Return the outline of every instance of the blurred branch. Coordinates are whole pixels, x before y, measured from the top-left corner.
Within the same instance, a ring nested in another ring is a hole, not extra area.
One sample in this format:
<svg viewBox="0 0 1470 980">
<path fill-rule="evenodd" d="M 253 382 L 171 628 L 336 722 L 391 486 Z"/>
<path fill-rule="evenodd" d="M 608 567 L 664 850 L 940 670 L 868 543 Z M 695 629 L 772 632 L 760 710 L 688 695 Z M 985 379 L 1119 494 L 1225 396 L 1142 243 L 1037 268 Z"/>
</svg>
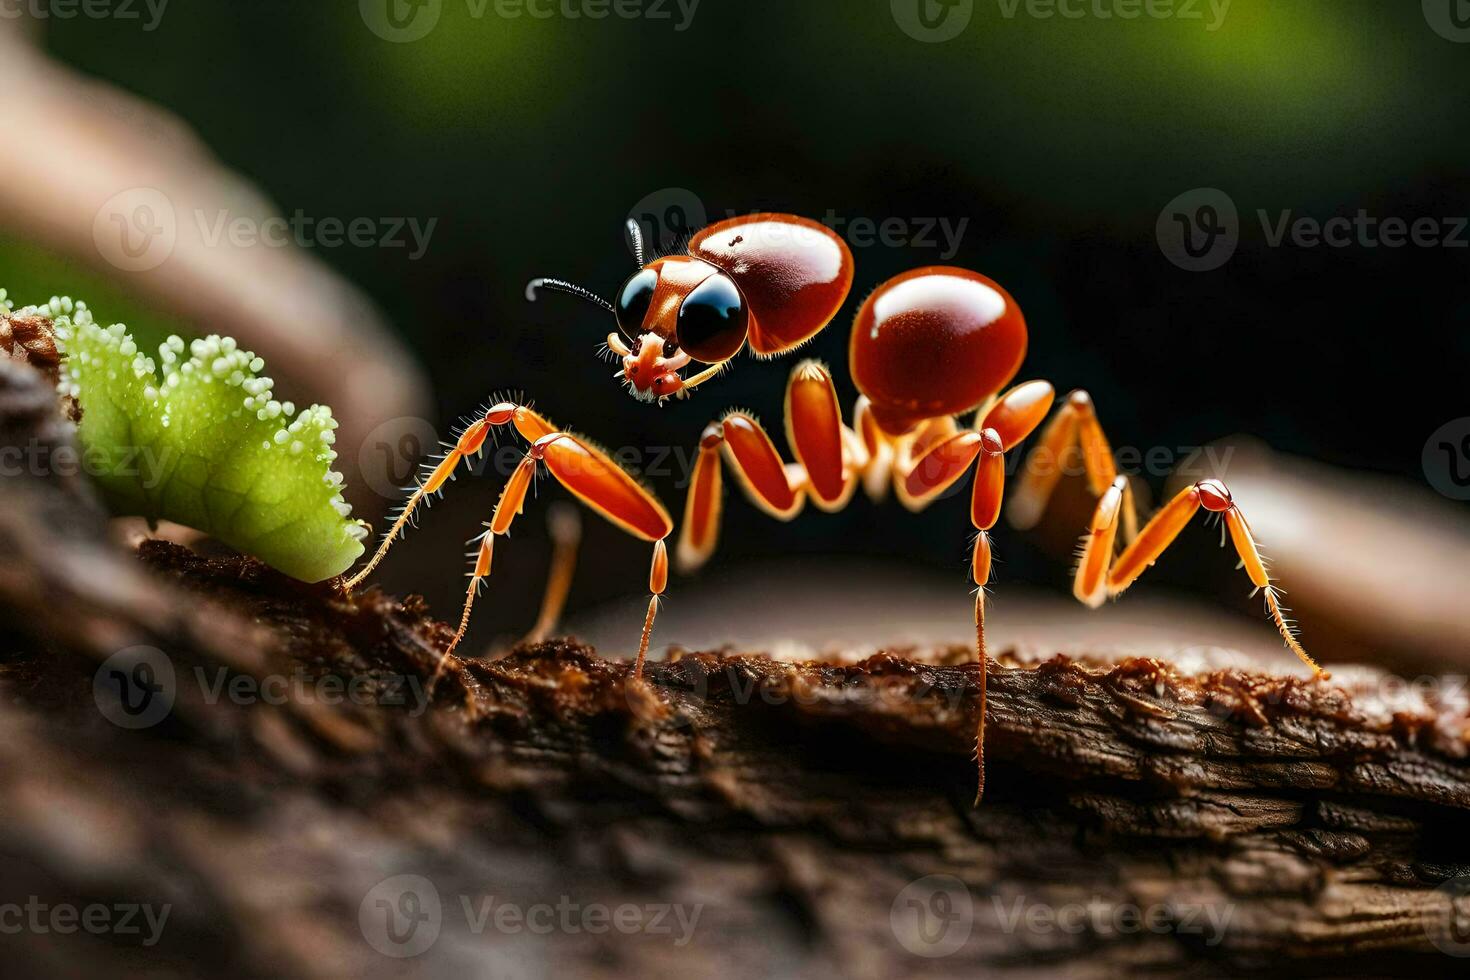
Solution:
<svg viewBox="0 0 1470 980">
<path fill-rule="evenodd" d="M 30 46 L 24 21 L 0 18 L 0 90 L 4 91 L 3 125 L 9 141 L 0 156 L 0 221 L 21 235 L 118 276 L 140 296 L 199 325 L 202 331 L 232 336 L 264 357 L 297 400 L 330 403 L 341 423 L 339 447 L 350 502 L 370 515 L 386 502 L 365 490 L 358 459 L 368 433 L 387 420 L 429 415 L 428 384 L 411 356 L 395 339 L 365 295 L 299 248 L 235 245 L 226 234 L 209 241 L 192 215 L 224 215 L 261 222 L 277 213 L 255 188 L 216 161 L 186 125 L 160 108 L 56 64 Z M 171 253 L 155 268 L 129 272 L 110 266 L 94 234 L 101 213 L 119 194 L 160 192 L 173 207 L 176 236 Z M 45 298 L 14 295 L 20 304 Z"/>
</svg>

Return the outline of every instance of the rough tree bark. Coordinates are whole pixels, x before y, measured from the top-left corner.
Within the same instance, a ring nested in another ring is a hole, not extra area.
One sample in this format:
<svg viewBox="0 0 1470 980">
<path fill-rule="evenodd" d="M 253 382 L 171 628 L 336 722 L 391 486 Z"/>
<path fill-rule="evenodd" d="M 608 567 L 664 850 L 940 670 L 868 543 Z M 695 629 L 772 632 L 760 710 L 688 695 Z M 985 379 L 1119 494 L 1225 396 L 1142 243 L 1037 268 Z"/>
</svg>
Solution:
<svg viewBox="0 0 1470 980">
<path fill-rule="evenodd" d="M 244 557 L 208 558 L 156 541 L 132 553 L 107 541 L 104 514 L 58 456 L 70 437 L 46 382 L 31 368 L 0 358 L 0 447 L 25 449 L 0 486 L 0 920 L 9 975 L 422 976 L 784 975 L 803 976 L 1227 974 L 1243 968 L 1294 976 L 1452 972 L 1470 902 L 1460 897 L 1470 796 L 1467 700 L 1457 688 L 1401 693 L 1365 669 L 1324 685 L 1250 669 L 1184 675 L 1163 661 L 1022 660 L 1003 654 L 990 670 L 987 799 L 973 808 L 977 668 L 960 648 L 920 662 L 896 649 L 855 664 L 789 663 L 700 651 L 650 665 L 646 682 L 574 641 L 545 643 L 494 662 L 453 663 L 427 695 L 448 631 L 416 600 L 296 584 Z M 11 931 L 3 907 L 141 903 L 169 913 L 160 934 L 62 932 L 49 917 Z M 111 723 L 107 666 L 129 677 L 141 645 L 162 651 L 174 683 L 152 676 L 172 707 L 159 723 L 133 730 Z"/>
</svg>

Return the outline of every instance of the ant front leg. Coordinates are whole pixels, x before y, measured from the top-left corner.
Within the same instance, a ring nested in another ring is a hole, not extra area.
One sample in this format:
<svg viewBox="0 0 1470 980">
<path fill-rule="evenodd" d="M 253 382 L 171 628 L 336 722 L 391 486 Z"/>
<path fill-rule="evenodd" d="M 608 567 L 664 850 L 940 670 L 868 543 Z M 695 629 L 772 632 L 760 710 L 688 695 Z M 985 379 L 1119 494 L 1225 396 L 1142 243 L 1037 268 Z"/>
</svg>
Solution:
<svg viewBox="0 0 1470 980">
<path fill-rule="evenodd" d="M 481 416 L 467 425 L 427 477 L 416 488 L 406 501 L 397 517 L 369 562 L 344 584 L 349 592 L 363 582 L 386 556 L 391 547 L 406 531 L 416 509 L 424 500 L 441 491 L 460 463 L 479 453 L 492 429 L 511 423 L 528 443 L 556 430 L 551 424 L 529 408 L 509 402 L 501 402 L 488 408 Z"/>
<path fill-rule="evenodd" d="M 1279 596 L 1248 523 L 1226 486 L 1216 479 L 1204 480 L 1183 489 L 1145 525 L 1130 545 L 1114 560 L 1113 545 L 1127 484 L 1126 477 L 1119 476 L 1103 494 L 1082 544 L 1082 554 L 1074 582 L 1074 593 L 1078 599 L 1093 608 L 1125 591 L 1157 560 L 1200 509 L 1223 515 L 1223 520 L 1246 573 L 1258 591 L 1264 592 L 1268 613 L 1287 646 L 1312 670 L 1315 677 L 1324 678 L 1328 676 L 1304 649 L 1279 600 Z"/>
<path fill-rule="evenodd" d="M 1101 497 L 1117 481 L 1118 473 L 1110 445 L 1097 418 L 1094 403 L 1087 392 L 1079 389 L 1071 393 L 1046 428 L 1025 462 L 1022 478 L 1010 505 L 1008 515 L 1013 526 L 1022 530 L 1031 529 L 1038 524 L 1062 474 L 1064 459 L 1074 447 L 1079 449 L 1089 487 L 1094 496 Z M 1125 480 L 1120 505 L 1124 543 L 1131 543 L 1139 534 L 1136 507 L 1131 486 Z"/>
<path fill-rule="evenodd" d="M 349 590 L 361 583 L 380 563 L 396 539 L 404 532 L 416 507 L 426 498 L 442 489 L 460 463 L 481 450 L 491 429 L 510 424 L 531 446 L 503 488 L 487 531 L 479 537 L 459 626 L 435 673 L 435 681 L 465 634 L 478 590 L 491 571 L 495 536 L 507 534 L 515 517 L 521 512 L 538 463 L 544 463 L 551 474 L 587 506 L 632 535 L 654 543 L 650 582 L 651 597 L 640 641 L 634 676 L 641 676 L 658 603 L 667 586 L 667 552 L 664 540 L 672 530 L 672 519 L 657 498 L 602 451 L 576 435 L 562 431 L 528 407 L 500 401 L 470 423 L 408 500 L 369 563 L 345 584 Z M 552 594 L 538 624 L 554 618 L 562 597 Z M 564 590 L 565 584 L 554 577 L 548 589 Z"/>
<path fill-rule="evenodd" d="M 704 429 L 692 477 L 676 556 L 679 569 L 687 573 L 701 567 L 713 553 L 718 542 L 723 490 L 722 458 L 731 465 L 750 502 L 781 522 L 795 519 L 809 496 L 815 505 L 826 511 L 839 511 L 850 501 L 867 457 L 859 437 L 844 424 L 830 372 L 820 363 L 810 359 L 794 367 L 785 395 L 785 422 L 787 441 L 796 462 L 785 463 L 763 426 L 748 412 L 734 410 Z"/>
<path fill-rule="evenodd" d="M 665 541 L 673 526 L 669 514 L 657 498 L 602 451 L 576 435 L 549 427 L 550 431 L 537 437 L 507 482 L 480 543 L 466 595 L 459 628 L 440 661 L 440 672 L 465 634 L 480 585 L 489 574 L 494 537 L 507 535 L 515 517 L 521 512 L 538 463 L 544 463 L 548 472 L 584 504 L 629 534 L 654 544 L 649 580 L 651 594 L 639 644 L 634 677 L 641 677 L 660 597 L 666 592 L 668 562 Z"/>
</svg>

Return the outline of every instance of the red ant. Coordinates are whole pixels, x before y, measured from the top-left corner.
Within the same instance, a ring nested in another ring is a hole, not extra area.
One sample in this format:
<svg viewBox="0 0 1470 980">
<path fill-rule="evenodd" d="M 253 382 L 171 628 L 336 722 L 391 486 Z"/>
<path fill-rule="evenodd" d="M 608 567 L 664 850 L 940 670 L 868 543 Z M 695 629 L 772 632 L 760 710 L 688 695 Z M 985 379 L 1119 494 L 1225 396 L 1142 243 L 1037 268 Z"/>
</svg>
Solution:
<svg viewBox="0 0 1470 980">
<path fill-rule="evenodd" d="M 808 498 L 821 510 L 836 511 L 848 504 L 860 482 L 875 501 L 891 486 L 903 506 L 917 512 L 974 468 L 970 515 L 976 534 L 972 554 L 977 662 L 982 666 L 977 754 L 984 788 L 985 592 L 991 569 L 991 530 L 999 519 L 1005 487 L 1005 457 L 1040 425 L 1054 406 L 1054 388 L 1040 379 L 1011 385 L 1029 344 L 1025 320 L 1017 303 L 997 282 L 964 268 L 933 266 L 906 272 L 882 284 L 863 302 L 854 320 L 848 362 L 859 393 L 850 427 L 843 420 L 831 374 L 822 363 L 806 359 L 793 368 L 785 395 L 785 431 L 794 462 L 785 462 L 756 418 L 734 409 L 703 429 L 676 555 L 680 571 L 693 571 L 709 559 L 717 544 L 722 504 L 722 459 L 732 467 L 749 501 L 778 520 L 793 520 Z M 545 287 L 579 296 L 612 312 L 623 335 L 609 333 L 606 347 L 622 359 L 621 379 L 638 399 L 661 403 L 711 380 L 747 345 L 761 359 L 788 352 L 822 331 L 843 305 L 853 280 L 852 255 L 841 237 L 817 222 L 786 214 L 755 214 L 715 223 L 692 236 L 685 254 L 645 260 L 640 228 L 627 222 L 639 269 L 622 285 L 614 304 L 564 280 L 533 279 L 526 293 Z M 1265 596 L 1268 613 L 1287 645 L 1319 676 L 1326 676 L 1302 647 L 1287 619 L 1247 521 L 1224 484 L 1211 478 L 1184 488 L 1140 529 L 1129 480 L 1120 475 L 1088 394 L 1079 390 L 1069 395 L 1042 433 L 1008 509 L 1013 524 L 1024 529 L 1036 525 L 1060 476 L 1059 460 L 1076 448 L 1098 505 L 1083 537 L 1073 594 L 1091 608 L 1124 591 L 1156 561 L 1200 508 L 1221 515 L 1248 577 Z M 508 483 L 482 541 L 456 642 L 462 637 L 478 584 L 488 574 L 491 536 L 503 533 L 520 507 L 538 459 L 585 503 L 629 532 L 655 542 L 650 602 L 634 671 L 640 676 L 657 604 L 668 578 L 665 539 L 673 527 L 661 504 L 603 453 L 579 438 L 556 430 L 527 408 L 505 401 L 471 423 L 410 500 L 373 561 L 348 584 L 355 585 L 374 567 L 421 498 L 440 489 L 460 460 L 480 450 L 488 427 L 512 423 L 533 446 Z M 695 362 L 705 365 L 686 378 L 680 372 Z M 971 425 L 955 421 L 974 412 Z"/>
</svg>

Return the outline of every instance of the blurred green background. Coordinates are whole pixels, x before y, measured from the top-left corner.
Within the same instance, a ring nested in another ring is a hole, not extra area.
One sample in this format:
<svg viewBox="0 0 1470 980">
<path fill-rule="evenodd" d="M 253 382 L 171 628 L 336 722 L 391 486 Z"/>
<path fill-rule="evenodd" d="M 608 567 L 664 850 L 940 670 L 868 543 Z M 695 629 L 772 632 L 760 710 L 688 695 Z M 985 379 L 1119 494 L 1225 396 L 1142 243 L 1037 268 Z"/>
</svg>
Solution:
<svg viewBox="0 0 1470 980">
<path fill-rule="evenodd" d="M 959 37 L 937 44 L 911 38 L 889 0 L 813 3 L 701 0 L 688 23 L 672 0 L 659 5 L 669 18 L 507 17 L 472 0 L 441 0 L 434 30 L 409 44 L 381 40 L 357 3 L 174 2 L 152 32 L 122 21 L 45 20 L 41 44 L 60 61 L 169 108 L 288 214 L 438 219 L 426 255 L 411 262 L 404 249 L 317 248 L 316 255 L 372 295 L 433 377 L 441 423 L 471 409 L 494 390 L 523 389 L 550 415 L 612 446 L 692 446 L 706 420 L 735 403 L 775 421 L 789 364 L 747 361 L 695 398 L 654 411 L 622 394 L 593 352 L 611 319 L 565 296 L 527 304 L 523 285 L 532 275 L 562 275 L 609 295 L 632 269 L 619 227 L 638 201 L 687 188 L 711 217 L 765 208 L 846 219 L 969 219 L 953 263 L 978 269 L 1004 283 L 1025 309 L 1033 337 L 1025 374 L 1091 390 L 1117 445 L 1185 447 L 1244 431 L 1289 452 L 1423 482 L 1419 456 L 1429 432 L 1466 411 L 1470 253 L 1464 248 L 1270 248 L 1255 212 L 1448 218 L 1470 214 L 1469 47 L 1436 34 L 1419 4 L 1355 0 L 1234 0 L 1212 31 L 1218 8 L 1196 3 L 1199 18 L 1038 18 L 998 0 L 979 0 Z M 722 562 L 793 553 L 865 552 L 950 570 L 962 589 L 968 527 L 957 499 L 913 519 L 891 503 L 778 526 L 731 498 Z M 385 569 L 385 585 L 424 591 L 447 608 L 460 594 L 456 547 L 492 507 L 499 481 L 463 482 Z M 23 232 L 8 228 L 0 245 L 0 280 L 17 299 L 68 291 L 145 330 L 189 329 L 131 301 L 127 283 L 29 246 Z M 1242 213 L 1240 250 L 1221 270 L 1194 274 L 1171 265 L 1153 237 L 1161 208 L 1197 186 L 1226 190 Z M 865 292 L 902 269 L 940 262 L 943 245 L 856 243 L 857 281 L 849 306 L 808 351 L 838 366 L 845 403 L 855 394 L 845 377 L 847 323 Z M 595 523 L 573 606 L 641 591 L 647 549 Z M 1159 582 L 1219 596 L 1254 615 L 1255 607 L 1203 530 L 1188 555 L 1159 568 Z M 537 518 L 516 539 L 528 543 L 486 601 L 519 623 L 537 591 L 546 555 Z M 1002 530 L 1000 579 L 1064 588 L 1068 569 L 1023 536 Z M 652 478 L 671 510 L 683 505 L 676 479 Z"/>
</svg>

